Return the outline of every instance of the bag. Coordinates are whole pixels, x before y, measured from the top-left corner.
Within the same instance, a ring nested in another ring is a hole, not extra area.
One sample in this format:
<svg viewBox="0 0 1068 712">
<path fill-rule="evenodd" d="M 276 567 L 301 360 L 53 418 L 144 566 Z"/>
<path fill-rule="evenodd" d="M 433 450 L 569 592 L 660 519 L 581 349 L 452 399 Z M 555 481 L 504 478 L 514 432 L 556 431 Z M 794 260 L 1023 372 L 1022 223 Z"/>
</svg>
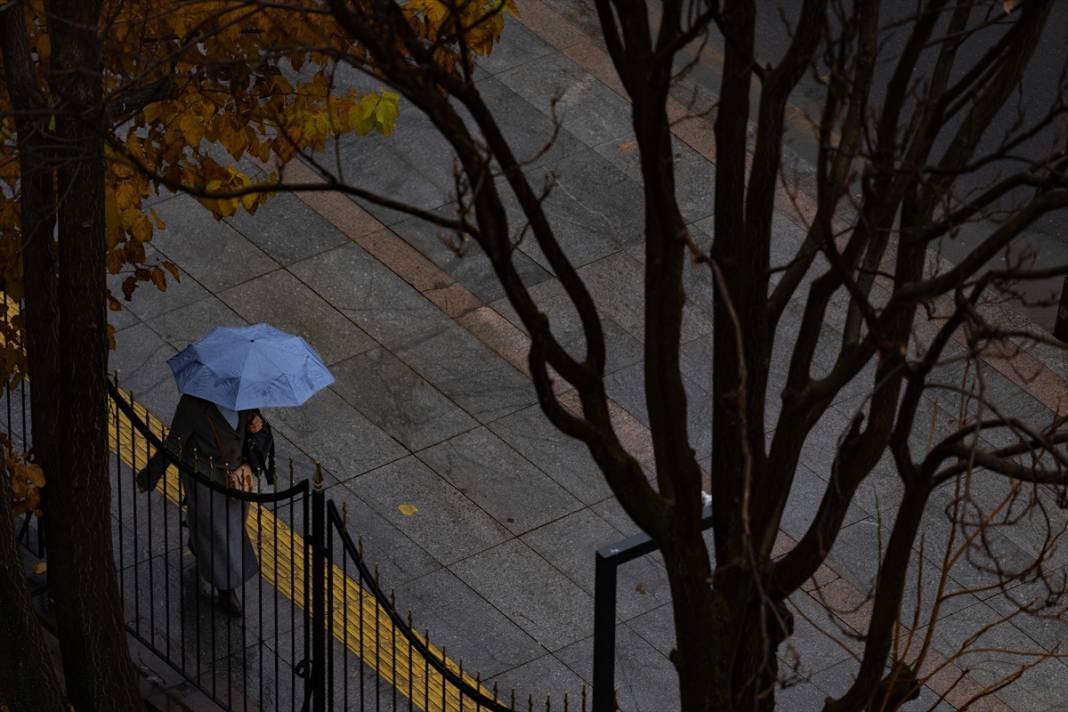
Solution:
<svg viewBox="0 0 1068 712">
<path fill-rule="evenodd" d="M 275 484 L 275 446 L 272 430 L 268 422 L 258 410 L 253 410 L 249 415 L 258 415 L 261 419 L 264 426 L 256 433 L 246 432 L 243 447 L 243 461 L 248 464 L 253 472 L 265 475 L 269 484 Z"/>
<path fill-rule="evenodd" d="M 236 469 L 227 471 L 227 483 L 229 488 L 245 492 L 251 492 L 255 491 L 255 480 L 252 469 L 246 464 L 242 464 Z"/>
<path fill-rule="evenodd" d="M 224 472 L 226 479 L 226 486 L 232 489 L 244 492 L 249 492 L 254 491 L 255 484 L 252 469 L 248 464 L 244 463 L 240 464 L 237 468 L 230 468 L 224 462 Z M 222 443 L 212 417 L 209 413 L 207 417 L 218 452 L 223 453 Z"/>
</svg>

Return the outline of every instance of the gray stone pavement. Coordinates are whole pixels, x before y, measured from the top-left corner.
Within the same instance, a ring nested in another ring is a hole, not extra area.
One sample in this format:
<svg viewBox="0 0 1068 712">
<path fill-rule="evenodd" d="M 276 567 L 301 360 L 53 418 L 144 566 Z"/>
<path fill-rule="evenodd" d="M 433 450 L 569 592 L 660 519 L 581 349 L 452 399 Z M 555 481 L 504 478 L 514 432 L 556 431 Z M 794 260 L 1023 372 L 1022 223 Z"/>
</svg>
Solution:
<svg viewBox="0 0 1068 712">
<path fill-rule="evenodd" d="M 544 420 L 528 378 L 418 289 L 360 244 L 404 241 L 481 302 L 522 329 L 476 245 L 462 258 L 444 246 L 436 230 L 398 213 L 370 205 L 361 206 L 381 224 L 360 243 L 295 195 L 279 195 L 256 213 L 218 222 L 188 197 L 170 196 L 155 206 L 169 228 L 156 236 L 151 248 L 180 266 L 184 276 L 165 293 L 142 287 L 114 318 L 118 347 L 110 360 L 123 386 L 165 422 L 179 398 L 165 360 L 213 327 L 266 321 L 306 337 L 329 364 L 338 381 L 302 408 L 268 413 L 279 438 L 280 454 L 305 476 L 314 457 L 328 470 L 328 496 L 347 505 L 350 526 L 414 620 L 469 669 L 520 694 L 575 699 L 592 676 L 593 550 L 635 532 L 582 447 L 558 433 Z M 555 145 L 533 171 L 557 173 L 560 182 L 546 203 L 550 219 L 601 309 L 609 345 L 609 395 L 639 422 L 646 422 L 642 381 L 642 204 L 626 102 L 582 66 L 522 23 L 509 21 L 500 48 L 482 64 L 480 85 L 521 157 L 533 156 L 550 134 L 549 98 L 557 94 L 564 127 Z M 673 637 L 667 580 L 656 555 L 621 569 L 617 669 L 622 709 L 667 712 L 678 708 L 669 654 Z M 451 154 L 413 108 L 405 108 L 394 136 L 344 139 L 338 149 L 347 176 L 359 176 L 360 185 L 433 211 L 451 209 Z M 850 682 L 860 644 L 842 635 L 814 597 L 801 592 L 792 599 L 799 623 L 782 660 L 798 670 L 779 695 L 781 709 L 815 709 Z M 900 486 L 887 461 L 860 492 L 832 555 L 827 580 L 867 592 Z M 690 271 L 682 359 L 691 406 L 691 437 L 703 459 L 710 454 L 711 307 L 706 274 Z M 819 506 L 834 444 L 865 397 L 860 389 L 848 392 L 813 431 L 783 521 L 784 534 L 799 539 Z M 988 593 L 957 596 L 941 608 L 934 648 L 948 656 L 977 629 L 1009 611 L 1007 597 Z M 530 241 L 520 244 L 520 270 L 568 347 L 582 353 L 581 329 L 545 259 Z M 1068 698 L 1068 666 L 1050 658 L 998 695 L 1012 710 L 1054 710 Z M 713 164 L 681 140 L 676 143 L 684 211 L 696 232 L 708 232 Z M 1066 622 L 1024 615 L 991 631 L 981 642 L 1049 652 L 1068 637 Z M 912 571 L 926 608 L 934 593 L 949 526 L 938 498 L 932 504 L 924 551 L 914 557 Z M 1007 562 L 1025 561 L 1043 546 L 1038 521 L 993 533 L 994 544 Z M 994 370 L 982 375 L 1008 408 L 1034 420 L 1052 416 L 1041 403 Z M 931 401 L 914 446 L 951 429 L 950 406 Z M 775 255 L 784 262 L 803 237 L 800 227 L 783 217 L 775 225 Z M 952 569 L 947 591 L 990 582 L 978 567 L 962 560 Z M 965 663 L 976 683 L 989 684 L 1004 665 L 976 652 Z M 827 369 L 843 314 L 840 301 L 828 322 L 817 365 Z M 801 316 L 796 303 L 783 318 L 778 335 L 787 347 Z M 999 482 L 977 478 L 972 484 L 988 506 L 1003 492 Z M 928 688 L 913 709 L 954 709 Z M 785 348 L 772 359 L 773 381 L 783 381 L 790 352 Z M 917 341 L 930 339 L 930 329 L 920 326 Z M 961 372 L 950 365 L 945 374 L 948 383 Z M 418 508 L 405 516 L 402 503 Z"/>
</svg>

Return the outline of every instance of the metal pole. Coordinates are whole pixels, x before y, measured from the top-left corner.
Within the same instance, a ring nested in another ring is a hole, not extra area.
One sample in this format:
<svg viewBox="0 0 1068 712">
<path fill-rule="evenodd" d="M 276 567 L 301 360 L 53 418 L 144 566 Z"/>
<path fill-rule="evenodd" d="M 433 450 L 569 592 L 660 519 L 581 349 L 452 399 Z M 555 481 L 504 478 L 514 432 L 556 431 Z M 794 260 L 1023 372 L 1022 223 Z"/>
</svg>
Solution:
<svg viewBox="0 0 1068 712">
<path fill-rule="evenodd" d="M 325 616 L 325 560 L 327 553 L 325 547 L 325 498 L 323 484 L 323 477 L 320 463 L 316 460 L 314 487 L 312 495 L 312 619 L 313 646 L 311 667 L 313 695 L 313 712 L 325 712 L 326 708 L 325 670 L 326 658 L 326 641 L 325 637 L 327 622 Z"/>
<path fill-rule="evenodd" d="M 596 552 L 595 578 L 595 586 L 593 686 L 592 712 L 614 712 L 615 704 L 614 682 L 617 566 L 616 562 L 600 551 Z"/>
</svg>

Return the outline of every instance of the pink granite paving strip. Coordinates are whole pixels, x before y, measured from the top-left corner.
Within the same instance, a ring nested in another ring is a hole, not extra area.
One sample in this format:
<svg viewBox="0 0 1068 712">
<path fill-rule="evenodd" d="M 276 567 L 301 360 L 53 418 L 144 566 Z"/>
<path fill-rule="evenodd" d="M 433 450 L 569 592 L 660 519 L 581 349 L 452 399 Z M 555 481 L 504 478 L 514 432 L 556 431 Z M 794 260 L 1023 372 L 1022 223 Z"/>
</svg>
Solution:
<svg viewBox="0 0 1068 712">
<path fill-rule="evenodd" d="M 588 41 L 587 37 L 580 29 L 540 2 L 523 2 L 518 15 L 516 19 L 530 29 L 537 28 L 536 33 L 543 40 L 558 50 L 562 50 L 579 42 Z"/>
<path fill-rule="evenodd" d="M 489 306 L 483 306 L 460 317 L 457 322 L 483 343 L 489 347 L 515 368 L 529 378 L 530 376 L 527 362 L 530 340 L 527 335 Z"/>
<path fill-rule="evenodd" d="M 484 308 L 481 302 L 477 297 L 458 282 L 454 282 L 446 287 L 435 288 L 424 291 L 424 295 L 448 316 L 453 319 L 457 319 L 468 313 Z"/>
</svg>

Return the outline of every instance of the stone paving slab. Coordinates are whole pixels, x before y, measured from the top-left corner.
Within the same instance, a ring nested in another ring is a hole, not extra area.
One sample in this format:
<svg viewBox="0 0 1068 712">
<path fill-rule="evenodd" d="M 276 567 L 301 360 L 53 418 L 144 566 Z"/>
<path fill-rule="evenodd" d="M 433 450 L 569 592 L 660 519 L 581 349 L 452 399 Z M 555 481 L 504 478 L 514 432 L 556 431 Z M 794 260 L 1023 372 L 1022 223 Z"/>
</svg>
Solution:
<svg viewBox="0 0 1068 712">
<path fill-rule="evenodd" d="M 277 328 L 303 337 L 314 347 L 328 366 L 372 348 L 376 343 L 357 326 L 289 272 L 284 270 L 277 270 L 219 293 L 220 300 L 250 323 L 266 322 Z"/>
<path fill-rule="evenodd" d="M 156 210 L 169 227 L 165 230 L 159 231 L 153 240 L 153 246 L 172 260 L 181 265 L 182 269 L 207 289 L 216 292 L 235 285 L 275 269 L 278 265 L 255 245 L 224 222 L 218 221 L 191 197 L 179 196 L 160 205 Z"/>
<path fill-rule="evenodd" d="M 496 684 L 499 690 L 499 698 L 511 703 L 511 696 L 514 691 L 516 709 L 523 709 L 523 705 L 533 704 L 536 708 L 543 705 L 545 696 L 551 691 L 551 698 L 555 704 L 559 705 L 563 702 L 564 694 L 568 695 L 569 709 L 580 709 L 583 687 L 587 688 L 587 711 L 592 698 L 588 685 L 568 667 L 553 655 L 548 654 L 483 681 L 491 688 Z"/>
<path fill-rule="evenodd" d="M 714 186 L 715 167 L 681 140 L 673 136 L 672 140 L 676 190 L 680 212 L 685 222 L 690 223 L 709 218 L 712 212 L 712 202 L 708 199 Z M 632 130 L 627 133 L 618 135 L 611 140 L 596 145 L 595 151 L 640 185 L 641 181 L 640 156 Z"/>
<path fill-rule="evenodd" d="M 167 275 L 167 292 L 161 292 L 153 286 L 142 284 L 135 291 L 130 301 L 124 300 L 121 284 L 129 274 L 107 275 L 107 286 L 113 296 L 121 302 L 123 309 L 129 311 L 136 319 L 144 320 L 204 299 L 210 294 L 204 287 L 187 273 L 183 267 L 180 279 L 176 281 Z M 166 259 L 168 256 L 160 252 L 153 243 L 145 246 L 146 262 L 153 263 Z M 130 325 L 129 320 L 122 317 L 117 317 L 124 327 Z M 154 239 L 154 243 L 159 244 L 159 239 Z"/>
<path fill-rule="evenodd" d="M 161 338 L 145 324 L 140 324 L 116 333 L 117 349 L 109 354 L 109 371 L 118 374 L 120 387 L 135 394 L 137 400 L 155 413 L 171 415 L 176 407 L 179 395 L 166 360 L 178 351 Z"/>
<path fill-rule="evenodd" d="M 414 457 L 407 457 L 348 482 L 348 487 L 383 517 L 445 565 L 460 561 L 509 539 L 509 531 L 476 506 L 463 494 Z M 417 510 L 408 516 L 398 509 L 406 504 L 414 506 Z"/>
<path fill-rule="evenodd" d="M 675 647 L 676 641 L 674 622 L 674 615 L 671 605 L 668 603 L 627 621 L 629 628 L 651 645 L 667 658 Z"/>
<path fill-rule="evenodd" d="M 488 427 L 498 436 L 586 505 L 592 504 L 611 496 L 611 491 L 585 445 L 561 433 L 546 418 L 539 405 L 535 404 L 491 423 Z"/>
<path fill-rule="evenodd" d="M 527 634 L 447 569 L 441 569 L 408 583 L 397 589 L 397 604 L 400 611 L 420 611 L 419 630 L 430 630 L 431 640 L 448 641 L 448 654 L 451 659 L 464 661 L 465 669 L 479 672 L 485 679 L 532 661 L 545 653 L 544 649 Z"/>
<path fill-rule="evenodd" d="M 505 22 L 500 41 L 491 54 L 479 58 L 476 69 L 476 79 L 505 72 L 516 67 L 524 66 L 546 57 L 555 54 L 555 49 L 536 34 L 517 22 Z"/>
<path fill-rule="evenodd" d="M 610 141 L 632 136 L 629 106 L 627 102 L 559 53 L 554 52 L 497 75 L 501 82 L 521 96 L 545 115 L 551 116 L 553 102 L 562 127 L 588 146 L 592 147 Z"/>
<path fill-rule="evenodd" d="M 1050 583 L 1055 588 L 1063 588 L 1068 571 L 1067 569 L 1049 571 L 1049 582 L 1022 583 L 1012 588 L 1003 595 L 994 595 L 983 601 L 1001 616 L 1013 616 L 1010 622 L 1043 649 L 1063 654 L 1068 651 L 1068 633 L 1063 622 L 1066 615 L 1068 603 L 1062 600 L 1049 611 L 1046 605 L 1050 597 Z M 1042 612 L 1037 615 L 1031 613 L 1032 610 Z"/>
<path fill-rule="evenodd" d="M 582 504 L 557 483 L 483 426 L 461 434 L 418 453 L 418 458 L 514 534 L 518 535 L 563 517 L 581 508 Z"/>
<path fill-rule="evenodd" d="M 457 326 L 453 325 L 443 330 L 397 350 L 396 355 L 409 366 L 480 422 L 487 423 L 533 404 L 536 400 L 531 383 L 509 363 L 503 361 L 468 332 Z M 478 369 L 471 367 L 478 363 Z"/>
<path fill-rule="evenodd" d="M 848 580 L 861 591 L 872 591 L 877 568 L 882 553 L 880 545 L 885 549 L 888 536 L 878 533 L 879 525 L 869 517 L 842 529 L 829 557 L 828 566 Z M 941 567 L 916 556 L 910 563 L 908 575 L 903 593 L 901 607 L 903 621 L 911 621 L 917 602 L 921 602 L 921 623 L 926 625 L 932 612 L 931 605 L 937 595 Z M 978 604 L 979 600 L 975 595 L 967 592 L 945 599 L 938 613 L 939 619 L 946 617 L 957 611 Z M 963 590 L 952 580 L 948 580 L 944 594 L 950 594 Z"/>
<path fill-rule="evenodd" d="M 1041 648 L 1011 625 L 996 625 L 972 640 L 973 635 L 1000 620 L 996 612 L 984 604 L 964 609 L 940 622 L 938 631 L 939 641 L 937 645 L 942 653 L 948 655 L 960 650 L 966 650 L 957 664 L 970 670 L 971 676 L 980 684 L 993 684 L 1034 659 L 1028 656 L 1008 655 L 993 656 L 979 652 L 986 648 L 1026 652 L 1041 652 Z M 1050 710 L 1049 701 L 1068 699 L 1068 669 L 1062 661 L 1050 659 L 1039 664 L 1038 668 L 997 694 L 1014 710 Z"/>
<path fill-rule="evenodd" d="M 381 583 L 388 588 L 398 588 L 413 580 L 440 569 L 441 565 L 435 557 L 412 539 L 386 516 L 382 515 L 370 504 L 362 498 L 347 484 L 327 488 L 327 495 L 344 514 L 350 534 L 357 545 L 362 542 L 369 566 L 380 569 Z M 347 561 L 346 572 L 355 580 L 359 579 L 356 567 L 351 558 L 341 556 L 342 545 L 336 540 L 334 551 L 335 562 L 340 566 Z M 416 609 L 416 621 L 421 620 L 422 609 Z"/>
<path fill-rule="evenodd" d="M 583 509 L 525 534 L 520 539 L 590 595 L 594 595 L 594 570 L 590 563 L 590 553 L 620 537 L 617 530 L 589 509 Z M 658 555 L 650 555 L 626 564 L 617 570 L 617 610 L 619 620 L 625 621 L 647 612 L 670 601 L 670 588 L 662 561 Z"/>
<path fill-rule="evenodd" d="M 545 168 L 555 165 L 558 161 L 579 151 L 585 145 L 566 129 L 561 129 L 553 140 L 553 121 L 535 106 L 511 89 L 503 79 L 495 76 L 478 81 L 478 88 L 483 101 L 498 118 L 499 128 L 511 147 L 517 160 L 530 166 L 526 173 L 535 185 L 540 183 L 540 176 Z M 464 115 L 465 122 L 470 130 L 481 134 L 470 115 Z M 501 120 L 501 116 L 507 116 L 507 120 Z"/>
<path fill-rule="evenodd" d="M 339 230 L 307 206 L 296 195 L 283 193 L 273 197 L 265 203 L 259 206 L 255 215 L 240 211 L 225 221 L 278 263 L 286 266 L 346 243 L 347 239 Z"/>
<path fill-rule="evenodd" d="M 626 253 L 619 253 L 580 269 L 579 273 L 593 296 L 599 310 L 613 319 L 640 341 L 644 341 L 644 327 L 643 268 L 640 262 Z M 693 310 L 684 312 L 681 328 L 681 342 L 685 343 L 712 332 L 711 321 Z"/>
<path fill-rule="evenodd" d="M 504 297 L 504 291 L 489 259 L 473 239 L 461 245 L 455 242 L 456 238 L 443 228 L 431 224 L 419 218 L 410 218 L 391 226 L 396 233 L 445 272 L 464 285 L 483 302 L 490 302 Z M 519 252 L 513 259 L 513 263 L 524 284 L 529 287 L 550 278 L 550 274 L 530 258 Z M 450 219 L 456 219 L 456 203 L 451 203 L 434 211 L 438 215 Z M 463 250 L 459 255 L 457 249 Z"/>
<path fill-rule="evenodd" d="M 404 456 L 405 449 L 331 390 L 323 391 L 300 408 L 273 410 L 269 416 L 292 441 L 301 443 L 301 448 L 312 454 L 341 481 L 345 481 Z"/>
<path fill-rule="evenodd" d="M 586 354 L 585 334 L 578 313 L 560 282 L 554 278 L 529 287 L 529 293 L 549 320 L 550 327 L 561 345 L 574 357 L 581 360 Z M 613 373 L 642 359 L 643 347 L 641 342 L 609 316 L 601 314 L 600 319 L 606 346 L 606 373 Z M 524 333 L 528 333 L 508 299 L 503 297 L 489 305 Z"/>
<path fill-rule="evenodd" d="M 477 422 L 424 379 L 389 352 L 380 348 L 375 348 L 334 365 L 332 372 L 337 380 L 332 388 L 357 410 L 373 419 L 376 424 L 411 451 L 421 450 L 477 426 Z"/>
<path fill-rule="evenodd" d="M 625 712 L 638 712 L 644 710 L 656 710 L 660 712 L 678 712 L 680 708 L 678 684 L 663 684 L 677 679 L 674 668 L 668 659 L 642 638 L 632 631 L 628 624 L 619 624 L 616 630 L 617 653 L 615 675 L 619 708 Z M 588 682 L 592 680 L 593 638 L 587 638 L 555 653 L 557 657 Z"/>
<path fill-rule="evenodd" d="M 419 162 L 414 162 L 390 141 L 365 141 L 362 137 L 358 140 L 341 142 L 339 151 L 342 169 L 337 172 L 354 183 L 384 197 L 427 210 L 433 210 L 453 200 L 451 193 L 451 183 L 444 183 L 433 180 Z M 391 225 L 409 218 L 407 214 L 362 199 L 357 201 L 360 205 L 385 225 Z M 337 168 L 326 159 L 323 164 L 328 168 Z"/>
<path fill-rule="evenodd" d="M 157 334 L 174 348 L 180 350 L 202 337 L 217 327 L 238 327 L 247 326 L 248 322 L 230 308 L 214 295 L 209 295 L 200 300 L 148 319 L 145 323 Z"/>
<path fill-rule="evenodd" d="M 349 244 L 293 265 L 290 270 L 307 285 L 338 309 L 378 343 L 390 349 L 395 349 L 418 342 L 449 327 L 452 323 L 434 305 L 410 286 L 402 282 L 379 262 L 355 245 Z"/>
<path fill-rule="evenodd" d="M 863 654 L 864 644 L 855 637 L 856 633 L 846 627 L 806 592 L 797 592 L 788 599 L 788 607 L 794 617 L 794 632 L 785 642 L 778 655 L 790 664 L 792 668 L 809 675 L 828 668 L 844 660 L 859 661 Z"/>
<path fill-rule="evenodd" d="M 511 539 L 493 548 L 454 564 L 449 568 L 482 596 L 519 625 L 540 644 L 550 651 L 555 651 L 592 634 L 593 599 L 520 540 Z"/>
<path fill-rule="evenodd" d="M 684 375 L 682 380 L 687 396 L 688 426 L 690 442 L 699 462 L 706 463 L 710 460 L 711 454 L 712 424 L 712 396 Z M 639 363 L 618 371 L 605 378 L 605 388 L 609 396 L 625 408 L 647 427 L 649 423 L 644 382 L 645 376 L 644 363 Z"/>
<path fill-rule="evenodd" d="M 823 494 L 827 487 L 827 481 L 802 464 L 797 468 L 784 511 L 781 527 L 782 531 L 799 540 L 809 528 L 818 510 Z M 864 511 L 854 502 L 849 506 L 842 525 L 847 526 L 869 517 L 869 513 Z"/>
</svg>

